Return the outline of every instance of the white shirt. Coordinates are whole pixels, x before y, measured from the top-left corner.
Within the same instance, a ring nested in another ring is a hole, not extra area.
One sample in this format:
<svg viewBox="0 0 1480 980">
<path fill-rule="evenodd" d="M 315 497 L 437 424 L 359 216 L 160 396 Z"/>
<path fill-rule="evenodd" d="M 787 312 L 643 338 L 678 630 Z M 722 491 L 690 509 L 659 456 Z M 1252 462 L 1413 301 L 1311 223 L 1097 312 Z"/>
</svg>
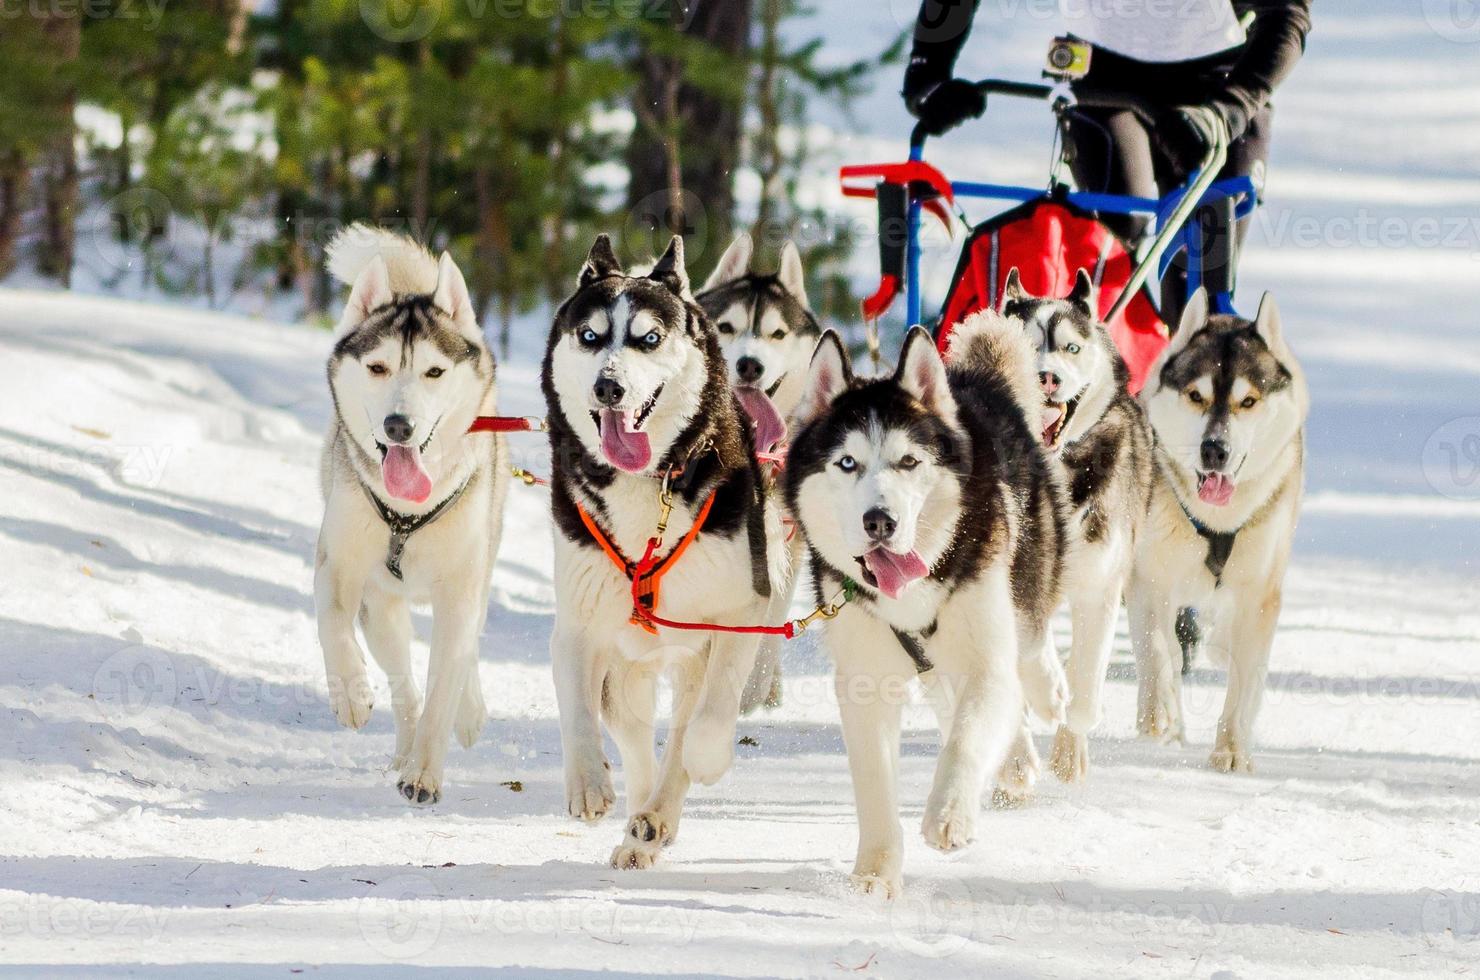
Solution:
<svg viewBox="0 0 1480 980">
<path fill-rule="evenodd" d="M 1098 46 L 1135 60 L 1160 63 L 1185 61 L 1210 56 L 1244 43 L 1247 37 L 1229 0 L 1060 0 L 1060 8 L 1069 32 Z"/>
</svg>

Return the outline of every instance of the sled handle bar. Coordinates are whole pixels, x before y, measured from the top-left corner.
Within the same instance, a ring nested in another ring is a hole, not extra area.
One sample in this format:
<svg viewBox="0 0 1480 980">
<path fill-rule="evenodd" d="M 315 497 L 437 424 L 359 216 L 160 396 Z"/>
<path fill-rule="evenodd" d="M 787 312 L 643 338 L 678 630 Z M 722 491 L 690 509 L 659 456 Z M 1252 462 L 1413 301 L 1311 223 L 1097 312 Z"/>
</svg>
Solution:
<svg viewBox="0 0 1480 980">
<path fill-rule="evenodd" d="M 1154 109 L 1148 101 L 1131 93 L 1108 89 L 1088 90 L 1073 92 L 1072 96 L 1059 86 L 999 79 L 984 79 L 971 84 L 984 95 L 1000 95 L 1044 101 L 1055 99 L 1055 112 L 1061 112 L 1076 107 L 1096 108 L 1129 111 L 1149 126 L 1153 125 Z M 910 145 L 913 152 L 921 149 L 929 135 L 923 128 L 923 123 L 917 123 L 911 134 Z"/>
</svg>

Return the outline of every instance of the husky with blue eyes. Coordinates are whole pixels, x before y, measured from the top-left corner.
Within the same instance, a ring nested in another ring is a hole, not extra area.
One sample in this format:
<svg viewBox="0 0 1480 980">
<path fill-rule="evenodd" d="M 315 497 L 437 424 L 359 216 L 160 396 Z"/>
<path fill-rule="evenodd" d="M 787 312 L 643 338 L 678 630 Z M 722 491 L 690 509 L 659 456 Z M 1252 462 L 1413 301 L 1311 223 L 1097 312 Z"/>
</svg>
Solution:
<svg viewBox="0 0 1480 980">
<path fill-rule="evenodd" d="M 940 724 L 943 742 L 921 828 L 928 845 L 947 852 L 972 842 L 988 782 L 1004 762 L 1022 725 L 1024 703 L 1050 722 L 1063 720 L 1068 686 L 1046 639 L 1049 617 L 1059 600 L 1068 511 L 1061 471 L 1042 445 L 1038 429 L 1041 401 L 1032 352 L 1019 324 L 985 311 L 970 318 L 953 332 L 947 367 L 927 333 L 917 328 L 909 334 L 892 377 L 856 380 L 837 334 L 825 333 L 811 362 L 785 478 L 787 501 L 805 536 L 817 597 L 851 596 L 826 630 L 824 643 L 836 666 L 836 687 L 861 829 L 853 877 L 860 890 L 894 896 L 901 888 L 903 851 L 897 784 L 901 706 L 909 683 L 918 677 Z"/>
<path fill-rule="evenodd" d="M 616 802 L 610 766 L 603 749 L 602 723 L 620 751 L 627 798 L 627 824 L 610 862 L 618 868 L 648 868 L 677 834 L 684 799 L 691 783 L 712 784 L 731 766 L 742 690 L 756 659 L 756 635 L 675 629 L 645 618 L 644 612 L 672 621 L 727 625 L 764 624 L 771 598 L 790 577 L 779 502 L 766 491 L 751 432 L 732 388 L 716 328 L 691 294 L 679 237 L 646 275 L 624 274 L 607 237 L 595 241 L 571 297 L 556 311 L 541 372 L 552 447 L 551 505 L 554 519 L 556 616 L 550 651 L 559 706 L 568 813 L 587 822 L 602 818 Z M 658 679 L 667 676 L 673 687 L 673 711 L 661 765 L 654 752 Z M 651 574 L 638 568 L 653 537 L 662 538 Z"/>
</svg>

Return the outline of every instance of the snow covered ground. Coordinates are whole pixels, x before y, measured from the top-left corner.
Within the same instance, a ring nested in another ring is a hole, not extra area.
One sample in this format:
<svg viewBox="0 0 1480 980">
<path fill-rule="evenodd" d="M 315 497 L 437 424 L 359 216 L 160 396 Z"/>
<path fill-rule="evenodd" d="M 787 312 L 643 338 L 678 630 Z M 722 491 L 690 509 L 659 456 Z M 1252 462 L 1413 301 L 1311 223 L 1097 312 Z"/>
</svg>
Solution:
<svg viewBox="0 0 1480 980">
<path fill-rule="evenodd" d="M 1319 12 L 1308 58 L 1283 94 L 1269 205 L 1245 261 L 1244 303 L 1274 287 L 1313 387 L 1310 483 L 1252 776 L 1222 776 L 1203 768 L 1223 687 L 1216 671 L 1197 669 L 1187 685 L 1191 743 L 1184 749 L 1140 744 L 1132 734 L 1134 678 L 1122 636 L 1089 784 L 1071 790 L 1048 779 L 1031 807 L 985 814 L 980 844 L 956 857 L 931 852 L 916 834 L 936 744 L 926 712 L 911 710 L 903 757 L 908 897 L 889 906 L 848 892 L 855 819 L 826 661 L 807 639 L 787 650 L 785 706 L 743 722 L 737 767 L 716 787 L 694 791 L 682 836 L 658 871 L 616 873 L 604 866 L 621 824 L 577 825 L 564 817 L 555 703 L 546 654 L 552 604 L 549 533 L 542 490 L 514 487 L 480 670 L 493 716 L 475 748 L 450 754 L 448 789 L 437 808 L 413 811 L 393 792 L 391 719 L 383 706 L 363 733 L 338 729 L 328 708 L 310 601 L 318 442 L 329 408 L 321 372 L 328 336 L 304 327 L 36 291 L 0 290 L 0 562 L 0 968 L 22 975 L 388 975 L 447 967 L 515 975 L 1148 976 L 1448 975 L 1480 970 L 1480 336 L 1479 45 L 1442 38 L 1424 17 L 1448 5 L 1349 1 Z M 1024 16 L 999 29 L 983 9 L 979 73 L 1027 75 L 1051 26 Z M 1041 157 L 1042 119 L 1012 107 L 1018 153 L 961 136 L 960 167 L 1000 165 L 1030 180 Z M 860 160 L 890 152 L 901 128 L 888 83 L 837 155 Z M 533 323 L 501 375 L 506 410 L 538 413 Z M 885 3 L 847 23 L 834 0 L 822 12 L 846 37 L 885 35 L 896 15 Z M 525 463 L 545 468 L 537 437 L 513 436 Z M 1424 230 L 1461 218 L 1448 245 Z"/>
</svg>

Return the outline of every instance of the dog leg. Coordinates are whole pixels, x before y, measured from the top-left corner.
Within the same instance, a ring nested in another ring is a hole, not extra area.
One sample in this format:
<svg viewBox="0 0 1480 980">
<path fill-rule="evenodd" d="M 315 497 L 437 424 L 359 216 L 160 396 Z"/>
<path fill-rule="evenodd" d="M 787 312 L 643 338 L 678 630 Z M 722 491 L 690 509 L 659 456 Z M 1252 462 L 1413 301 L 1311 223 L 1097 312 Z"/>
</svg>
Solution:
<svg viewBox="0 0 1480 980">
<path fill-rule="evenodd" d="M 717 633 L 710 638 L 702 690 L 684 741 L 682 760 L 689 777 L 702 785 L 710 785 L 718 781 L 730 767 L 734 753 L 736 726 L 740 712 L 740 696 L 755 664 L 758 642 L 755 636 Z M 747 615 L 758 616 L 764 614 L 764 605 L 753 604 Z"/>
<path fill-rule="evenodd" d="M 559 711 L 567 806 L 570 816 L 589 822 L 603 818 L 616 801 L 609 764 L 604 754 L 598 720 L 598 699 L 605 679 L 608 656 L 594 645 L 584 633 L 561 621 L 558 614 L 551 642 L 551 658 Z"/>
<path fill-rule="evenodd" d="M 603 719 L 618 748 L 625 784 L 628 817 L 635 815 L 645 807 L 653 793 L 657 764 L 654 746 L 657 685 L 657 670 L 653 665 L 634 661 L 622 656 L 611 657 L 611 669 L 607 675 L 602 702 Z"/>
<path fill-rule="evenodd" d="M 754 668 L 747 681 L 741 698 L 740 711 L 742 715 L 748 715 L 761 707 L 775 708 L 781 705 L 781 664 L 780 641 L 772 636 L 761 641 Z M 767 620 L 772 623 L 778 620 Z"/>
<path fill-rule="evenodd" d="M 341 564 L 333 562 L 323 553 L 321 544 L 315 571 L 315 600 L 319 638 L 325 662 L 326 678 L 332 711 L 340 724 L 355 729 L 363 727 L 369 720 L 373 706 L 373 695 L 365 669 L 363 654 L 354 633 L 354 619 L 361 605 L 365 583 L 364 577 Z M 332 533 L 326 528 L 324 535 Z"/>
<path fill-rule="evenodd" d="M 1128 610 L 1133 651 L 1135 656 L 1138 682 L 1137 729 L 1141 736 L 1168 743 L 1185 741 L 1180 686 L 1180 650 L 1177 646 L 1174 633 L 1174 612 L 1170 607 L 1169 596 L 1149 582 L 1133 586 Z"/>
<path fill-rule="evenodd" d="M 409 605 L 401 596 L 382 591 L 372 585 L 367 587 L 366 595 L 360 610 L 360 622 L 370 653 L 386 675 L 391 692 L 396 731 L 396 748 L 391 768 L 399 770 L 405 765 L 411 753 L 422 705 L 421 691 L 411 669 L 410 651 L 411 637 L 411 621 Z"/>
<path fill-rule="evenodd" d="M 1092 576 L 1097 583 L 1070 595 L 1073 634 L 1068 674 L 1072 697 L 1065 722 L 1056 735 L 1051 765 L 1056 775 L 1065 782 L 1080 782 L 1087 776 L 1088 760 L 1087 742 L 1089 732 L 1101 722 L 1103 689 L 1114 642 L 1116 621 L 1122 598 L 1122 579 L 1111 570 L 1096 569 L 1104 575 Z"/>
<path fill-rule="evenodd" d="M 1270 652 L 1282 602 L 1281 588 L 1276 584 L 1259 604 L 1245 603 L 1234 612 L 1232 627 L 1233 634 L 1225 704 L 1218 724 L 1210 766 L 1220 772 L 1252 772 L 1251 743 L 1253 724 L 1261 706 L 1266 683 Z"/>
<path fill-rule="evenodd" d="M 436 803 L 440 798 L 446 756 L 454 718 L 460 709 L 466 685 L 480 683 L 477 672 L 478 637 L 483 619 L 475 590 L 464 580 L 439 584 L 433 591 L 432 602 L 434 612 L 426 698 L 410 757 L 401 769 L 400 792 L 410 801 L 417 804 Z"/>
<path fill-rule="evenodd" d="M 695 655 L 682 657 L 672 671 L 673 691 L 673 714 L 657 783 L 643 810 L 632 815 L 627 824 L 623 842 L 614 849 L 610 859 L 612 867 L 624 869 L 647 869 L 660 858 L 662 848 L 676 838 L 683 804 L 691 782 L 684 761 L 686 740 L 696 705 L 700 699 L 705 676 L 703 659 Z"/>
<path fill-rule="evenodd" d="M 973 841 L 986 778 L 1001 767 L 1022 721 L 1023 696 L 1015 662 L 1014 640 L 1005 635 L 985 665 L 940 680 L 957 686 L 957 709 L 949 738 L 945 739 L 936 767 L 934 780 L 922 822 L 922 832 L 928 845 L 945 852 L 960 849 Z M 1003 661 L 1003 646 L 1009 656 Z"/>
<path fill-rule="evenodd" d="M 898 768 L 902 695 L 909 684 L 894 648 L 882 647 L 882 637 L 871 643 L 851 629 L 849 637 L 835 639 L 835 686 L 859 823 L 859 840 L 851 881 L 859 891 L 892 899 L 902 893 L 903 836 L 898 813 Z M 878 633 L 883 629 L 875 625 L 871 632 Z M 888 642 L 897 645 L 891 636 Z"/>
<path fill-rule="evenodd" d="M 1017 731 L 1006 758 L 998 772 L 997 783 L 992 795 L 993 806 L 1000 808 L 1013 808 L 1023 806 L 1031 800 L 1036 783 L 1041 771 L 1041 761 L 1033 741 L 1031 728 L 1026 715 Z"/>
<path fill-rule="evenodd" d="M 1027 707 L 1048 724 L 1055 725 L 1064 722 L 1070 699 L 1071 689 L 1053 642 L 1046 623 L 1041 627 L 1023 631 L 1018 640 L 1019 657 L 1018 671 Z"/>
<path fill-rule="evenodd" d="M 471 748 L 476 742 L 488 718 L 488 712 L 476 660 L 472 672 L 464 689 L 454 720 L 453 732 L 460 745 L 465 748 Z"/>
</svg>

